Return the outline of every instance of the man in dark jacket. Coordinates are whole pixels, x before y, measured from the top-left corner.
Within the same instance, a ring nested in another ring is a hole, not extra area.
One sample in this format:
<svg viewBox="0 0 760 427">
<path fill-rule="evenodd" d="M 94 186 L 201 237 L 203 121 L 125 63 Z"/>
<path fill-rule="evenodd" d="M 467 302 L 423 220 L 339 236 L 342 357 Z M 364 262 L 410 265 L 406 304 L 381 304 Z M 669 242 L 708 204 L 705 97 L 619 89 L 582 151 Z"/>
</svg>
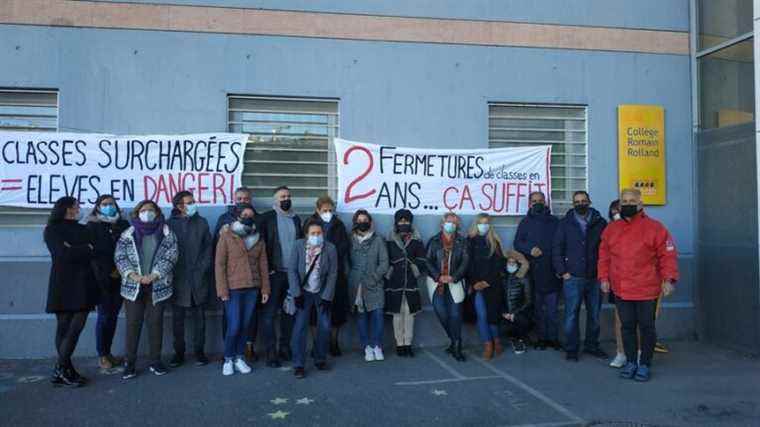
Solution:
<svg viewBox="0 0 760 427">
<path fill-rule="evenodd" d="M 525 256 L 530 262 L 530 275 L 533 285 L 535 316 L 538 340 L 535 347 L 543 351 L 549 345 L 557 350 L 561 348 L 558 341 L 558 300 L 560 288 L 560 281 L 552 265 L 552 248 L 554 236 L 558 225 L 558 220 L 551 213 L 549 208 L 546 204 L 546 196 L 541 192 L 532 192 L 529 197 L 529 211 L 526 217 L 519 223 L 514 242 L 514 248 Z"/>
<path fill-rule="evenodd" d="M 565 313 L 564 326 L 566 359 L 570 361 L 578 361 L 579 340 L 579 313 L 581 302 L 584 302 L 586 310 L 586 327 L 584 352 L 600 358 L 608 358 L 607 354 L 599 347 L 601 295 L 600 285 L 597 279 L 597 267 L 599 247 L 602 233 L 606 225 L 606 221 L 597 210 L 591 208 L 591 201 L 587 191 L 576 191 L 573 197 L 573 207 L 560 222 L 554 240 L 552 255 L 555 271 L 563 278 L 563 291 L 565 299 Z"/>
<path fill-rule="evenodd" d="M 264 306 L 263 320 L 264 326 L 264 337 L 267 356 L 267 367 L 281 367 L 281 360 L 291 361 L 290 341 L 293 325 L 293 317 L 282 311 L 283 302 L 287 295 L 288 287 L 288 264 L 296 241 L 304 237 L 300 219 L 293 209 L 290 190 L 285 185 L 275 189 L 273 210 L 267 212 L 262 215 L 261 226 L 266 245 L 270 277 L 271 295 L 268 302 Z M 276 340 L 275 318 L 277 313 L 281 313 L 279 343 L 279 354 L 277 350 Z"/>
<path fill-rule="evenodd" d="M 179 257 L 174 271 L 173 284 L 172 313 L 175 357 L 170 361 L 170 367 L 178 367 L 184 363 L 185 351 L 185 317 L 189 310 L 193 318 L 193 342 L 197 366 L 208 365 L 208 359 L 205 354 L 205 307 L 208 302 L 211 285 L 210 277 L 212 256 L 212 241 L 207 220 L 197 213 L 197 205 L 191 192 L 181 191 L 174 196 L 172 215 L 167 224 L 177 237 L 179 252 Z"/>
</svg>

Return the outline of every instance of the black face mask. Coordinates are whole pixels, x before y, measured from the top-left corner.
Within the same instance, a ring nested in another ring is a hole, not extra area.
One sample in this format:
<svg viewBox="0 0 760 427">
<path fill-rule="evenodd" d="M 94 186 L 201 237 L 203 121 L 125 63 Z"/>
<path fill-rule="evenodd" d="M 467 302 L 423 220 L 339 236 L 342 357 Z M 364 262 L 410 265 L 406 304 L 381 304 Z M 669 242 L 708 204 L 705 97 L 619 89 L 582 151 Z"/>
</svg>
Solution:
<svg viewBox="0 0 760 427">
<path fill-rule="evenodd" d="M 546 208 L 545 204 L 541 203 L 535 203 L 530 209 L 533 214 L 540 215 L 544 213 Z"/>
<path fill-rule="evenodd" d="M 363 223 L 357 223 L 355 227 L 358 231 L 363 232 L 367 232 L 370 228 L 371 227 L 370 223 L 366 222 L 361 222 Z"/>
<path fill-rule="evenodd" d="M 574 206 L 574 209 L 577 214 L 585 216 L 588 212 L 591 205 L 583 204 L 581 205 Z"/>
<path fill-rule="evenodd" d="M 289 211 L 292 205 L 292 201 L 289 199 L 284 200 L 280 201 L 280 208 L 284 211 Z"/>
<path fill-rule="evenodd" d="M 239 220 L 241 224 L 242 224 L 252 229 L 252 231 L 255 230 L 254 221 L 254 219 L 252 218 L 244 218 Z"/>
<path fill-rule="evenodd" d="M 620 213 L 623 218 L 631 218 L 637 214 L 638 212 L 638 206 L 636 205 L 623 205 L 622 204 Z"/>
<path fill-rule="evenodd" d="M 397 224 L 396 227 L 397 233 L 404 234 L 412 233 L 411 232 L 411 224 Z"/>
</svg>

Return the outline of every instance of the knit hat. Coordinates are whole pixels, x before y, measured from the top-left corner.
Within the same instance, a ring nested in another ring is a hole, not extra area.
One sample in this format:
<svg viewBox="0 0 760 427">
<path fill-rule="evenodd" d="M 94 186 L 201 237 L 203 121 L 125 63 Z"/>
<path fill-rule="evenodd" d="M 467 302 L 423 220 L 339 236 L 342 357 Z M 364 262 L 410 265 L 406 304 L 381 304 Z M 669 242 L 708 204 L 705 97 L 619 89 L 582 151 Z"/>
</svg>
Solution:
<svg viewBox="0 0 760 427">
<path fill-rule="evenodd" d="M 401 219 L 405 219 L 411 223 L 413 222 L 413 215 L 411 211 L 406 209 L 401 209 L 397 211 L 396 212 L 394 216 L 394 223 L 397 224 Z"/>
</svg>

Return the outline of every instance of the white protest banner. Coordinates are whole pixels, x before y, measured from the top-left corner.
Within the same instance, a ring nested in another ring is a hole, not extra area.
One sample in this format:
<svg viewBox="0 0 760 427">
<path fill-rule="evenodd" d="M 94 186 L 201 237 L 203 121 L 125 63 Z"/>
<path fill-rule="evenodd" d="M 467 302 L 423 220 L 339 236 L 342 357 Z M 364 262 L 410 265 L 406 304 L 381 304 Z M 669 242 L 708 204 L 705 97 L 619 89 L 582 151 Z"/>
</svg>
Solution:
<svg viewBox="0 0 760 427">
<path fill-rule="evenodd" d="M 122 136 L 98 134 L 22 132 L 0 132 L 0 206 L 31 207 L 49 207 L 61 196 L 74 196 L 84 205 L 92 205 L 100 194 L 112 194 L 122 207 L 130 207 L 145 199 L 153 200 L 161 206 L 171 206 L 171 198 L 177 191 L 186 190 L 192 192 L 198 204 L 207 206 L 226 205 L 233 202 L 234 189 L 240 185 L 244 161 L 245 145 L 249 136 L 242 134 L 215 133 L 182 135 L 156 135 Z"/>
<path fill-rule="evenodd" d="M 469 150 L 446 150 L 422 149 L 379 145 L 336 139 L 335 144 L 338 169 L 338 210 L 349 213 L 363 208 L 372 213 L 393 214 L 397 209 L 405 208 L 419 214 L 441 214 L 449 210 L 468 215 L 483 212 L 493 215 L 524 215 L 528 209 L 528 195 L 534 191 L 541 191 L 550 197 L 551 191 L 550 160 L 551 156 L 551 146 L 539 146 L 512 148 Z"/>
</svg>

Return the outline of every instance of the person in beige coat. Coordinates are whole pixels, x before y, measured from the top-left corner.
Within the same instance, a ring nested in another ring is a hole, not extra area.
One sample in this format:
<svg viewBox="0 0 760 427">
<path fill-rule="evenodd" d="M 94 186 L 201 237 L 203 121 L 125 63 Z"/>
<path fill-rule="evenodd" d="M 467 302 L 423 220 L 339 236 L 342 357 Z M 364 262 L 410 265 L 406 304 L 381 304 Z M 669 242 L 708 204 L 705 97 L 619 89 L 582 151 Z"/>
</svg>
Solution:
<svg viewBox="0 0 760 427">
<path fill-rule="evenodd" d="M 237 208 L 237 220 L 231 224 L 222 227 L 216 249 L 215 272 L 217 296 L 224 302 L 227 327 L 225 337 L 223 375 L 231 375 L 236 371 L 245 374 L 250 373 L 251 369 L 244 360 L 245 349 L 248 327 L 255 313 L 257 301 L 260 293 L 264 304 L 268 301 L 270 293 L 269 271 L 265 243 L 260 237 L 254 221 L 254 211 L 252 205 L 244 205 Z"/>
</svg>

